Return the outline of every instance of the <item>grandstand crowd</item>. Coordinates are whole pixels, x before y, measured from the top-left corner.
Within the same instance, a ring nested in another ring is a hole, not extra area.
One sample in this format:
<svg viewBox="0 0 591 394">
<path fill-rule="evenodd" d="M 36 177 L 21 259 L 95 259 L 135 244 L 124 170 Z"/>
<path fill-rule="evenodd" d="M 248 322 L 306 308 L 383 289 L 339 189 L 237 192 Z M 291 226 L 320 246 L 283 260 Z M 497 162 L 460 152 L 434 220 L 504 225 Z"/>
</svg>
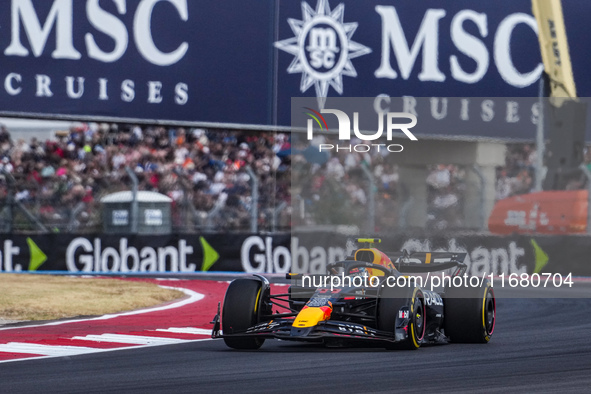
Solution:
<svg viewBox="0 0 591 394">
<path fill-rule="evenodd" d="M 258 227 L 263 230 L 287 229 L 293 224 L 345 224 L 360 220 L 369 199 L 368 177 L 362 167 L 366 166 L 376 181 L 375 200 L 376 230 L 395 228 L 408 193 L 400 182 L 395 156 L 384 151 L 350 154 L 346 151 L 324 155 L 315 154 L 296 144 L 292 148 L 289 134 L 281 133 L 173 128 L 90 123 L 79 125 L 46 140 L 14 138 L 3 125 L 0 129 L 0 200 L 5 200 L 11 192 L 14 200 L 34 210 L 44 222 L 61 229 L 74 223 L 76 228 L 96 229 L 100 224 L 100 198 L 113 192 L 130 189 L 131 181 L 126 169 L 132 170 L 139 182 L 139 189 L 159 192 L 173 198 L 173 225 L 184 230 L 248 230 L 252 219 L 253 173 L 256 177 L 258 190 Z M 425 181 L 428 192 L 428 222 L 437 228 L 460 228 L 462 224 L 462 205 L 467 179 L 467 169 L 453 164 L 431 166 Z M 536 153 L 533 144 L 508 144 L 505 166 L 497 168 L 495 200 L 530 192 L 533 186 L 534 166 Z"/>
<path fill-rule="evenodd" d="M 290 174 L 289 138 L 284 134 L 243 132 L 195 129 L 107 125 L 94 123 L 82 125 L 56 134 L 56 138 L 40 141 L 36 139 L 13 138 L 5 127 L 0 128 L 0 172 L 4 173 L 0 187 L 0 199 L 5 199 L 11 189 L 15 199 L 26 207 L 33 206 L 43 221 L 62 228 L 72 220 L 72 212 L 80 202 L 95 209 L 83 209 L 76 221 L 89 221 L 78 225 L 95 228 L 100 221 L 98 205 L 100 198 L 113 192 L 131 189 L 131 180 L 126 168 L 131 169 L 139 181 L 139 189 L 159 192 L 173 198 L 173 225 L 180 227 L 206 226 L 216 230 L 249 229 L 252 183 L 247 167 L 257 176 L 259 192 L 258 202 L 261 228 L 268 226 L 275 207 L 284 200 L 286 209 L 275 218 L 275 226 L 289 226 L 289 196 Z"/>
<path fill-rule="evenodd" d="M 367 211 L 359 208 L 367 202 L 368 178 L 361 170 L 361 164 L 367 164 L 376 181 L 376 231 L 392 229 L 399 225 L 401 212 L 405 202 L 409 200 L 409 192 L 404 184 L 400 184 L 396 155 L 388 154 L 385 150 L 352 154 L 345 150 L 330 155 L 325 164 L 313 163 L 303 157 L 293 159 L 293 173 L 302 175 L 303 181 L 294 176 L 294 186 L 302 185 L 302 190 L 295 198 L 300 198 L 307 203 L 302 205 L 309 210 L 313 210 L 312 221 L 318 217 L 336 224 L 343 224 L 363 221 L 362 215 Z M 464 226 L 463 210 L 464 198 L 468 183 L 475 181 L 469 179 L 468 173 L 471 169 L 458 165 L 445 163 L 427 167 L 427 178 L 414 181 L 426 183 L 428 208 L 427 217 L 427 228 L 439 229 L 460 228 Z M 531 192 L 534 185 L 534 166 L 536 155 L 534 144 L 514 143 L 507 146 L 506 164 L 496 168 L 495 200 Z M 317 144 L 334 142 L 328 140 L 311 142 Z M 298 213 L 297 205 L 294 204 L 294 215 Z M 351 146 L 362 142 L 351 140 Z M 312 182 L 307 181 L 308 176 L 312 176 Z"/>
</svg>

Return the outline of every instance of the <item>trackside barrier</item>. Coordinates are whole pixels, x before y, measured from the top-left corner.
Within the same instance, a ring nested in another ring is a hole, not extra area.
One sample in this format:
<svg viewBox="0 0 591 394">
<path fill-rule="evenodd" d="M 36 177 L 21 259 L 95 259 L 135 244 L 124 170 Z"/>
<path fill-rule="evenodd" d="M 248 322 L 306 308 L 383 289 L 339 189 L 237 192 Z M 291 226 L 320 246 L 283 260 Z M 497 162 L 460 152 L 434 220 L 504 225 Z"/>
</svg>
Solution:
<svg viewBox="0 0 591 394">
<path fill-rule="evenodd" d="M 354 246 L 346 236 L 323 231 L 306 233 L 258 234 L 177 234 L 153 236 L 142 235 L 70 234 L 57 234 L 3 235 L 0 239 L 0 272 L 31 271 L 65 271 L 83 273 L 145 273 L 156 272 L 185 273 L 211 271 L 274 273 L 298 272 L 324 274 L 327 263 L 345 259 L 351 252 Z M 443 251 L 467 253 L 468 274 L 478 275 L 484 272 L 499 274 L 548 272 L 566 274 L 571 273 L 575 276 L 591 276 L 591 265 L 588 258 L 591 235 L 552 236 L 526 235 L 498 236 L 475 234 L 471 235 L 427 236 L 382 236 L 381 251 L 398 251 L 404 248 L 410 251 Z"/>
</svg>

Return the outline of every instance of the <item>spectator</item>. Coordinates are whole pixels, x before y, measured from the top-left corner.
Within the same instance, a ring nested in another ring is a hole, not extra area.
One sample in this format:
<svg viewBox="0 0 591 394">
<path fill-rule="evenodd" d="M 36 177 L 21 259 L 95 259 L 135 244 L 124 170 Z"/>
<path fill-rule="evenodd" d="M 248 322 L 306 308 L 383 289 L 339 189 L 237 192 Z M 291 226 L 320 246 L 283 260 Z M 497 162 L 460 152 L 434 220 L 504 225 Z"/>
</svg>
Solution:
<svg viewBox="0 0 591 394">
<path fill-rule="evenodd" d="M 223 217 L 219 215 L 210 219 L 216 229 L 248 229 L 251 189 L 245 167 L 249 165 L 259 179 L 261 213 L 265 226 L 269 226 L 274 208 L 282 201 L 288 201 L 290 177 L 280 176 L 289 170 L 289 156 L 276 156 L 283 149 L 289 149 L 289 137 L 284 134 L 195 129 L 189 132 L 183 128 L 169 129 L 160 126 L 152 127 L 89 124 L 78 124 L 66 133 L 60 133 L 55 140 L 26 142 L 19 139 L 15 144 L 5 127 L 0 127 L 0 168 L 14 175 L 17 180 L 15 193 L 22 202 L 31 201 L 31 206 L 51 225 L 64 226 L 77 203 L 86 203 L 85 217 L 100 222 L 99 210 L 94 206 L 102 196 L 116 191 L 129 189 L 129 180 L 125 168 L 130 167 L 138 177 L 140 189 L 156 191 L 171 196 L 176 206 L 181 206 L 187 201 L 193 203 L 193 210 L 207 216 L 216 205 L 224 208 Z M 7 180 L 3 179 L 0 183 L 0 194 L 5 196 L 8 190 Z M 289 225 L 289 219 L 283 218 L 283 226 Z M 89 226 L 93 220 L 85 220 Z"/>
</svg>

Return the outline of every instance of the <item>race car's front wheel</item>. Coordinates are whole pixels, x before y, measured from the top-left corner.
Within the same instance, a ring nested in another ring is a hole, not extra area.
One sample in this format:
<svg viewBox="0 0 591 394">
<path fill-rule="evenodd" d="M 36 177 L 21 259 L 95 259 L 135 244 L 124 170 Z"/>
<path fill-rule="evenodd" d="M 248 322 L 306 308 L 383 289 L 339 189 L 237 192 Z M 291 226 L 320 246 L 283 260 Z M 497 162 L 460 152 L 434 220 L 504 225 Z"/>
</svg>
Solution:
<svg viewBox="0 0 591 394">
<path fill-rule="evenodd" d="M 379 296 L 377 315 L 377 319 L 378 329 L 385 331 L 391 332 L 396 336 L 396 328 L 399 322 L 406 322 L 406 327 L 401 327 L 406 333 L 406 338 L 402 341 L 387 343 L 386 349 L 418 349 L 425 335 L 426 325 L 426 319 L 425 300 L 422 292 L 419 288 L 395 287 L 384 287 Z"/>
<path fill-rule="evenodd" d="M 446 336 L 453 342 L 460 343 L 488 343 L 494 331 L 496 316 L 496 303 L 493 290 L 490 283 L 487 281 L 478 287 L 448 287 L 445 291 L 444 314 L 444 327 Z"/>
<path fill-rule="evenodd" d="M 251 279 L 236 279 L 229 284 L 224 300 L 222 314 L 222 327 L 223 335 L 242 334 L 249 328 L 255 325 L 259 322 L 260 311 L 262 303 L 262 297 L 264 297 L 262 284 L 259 280 Z M 257 349 L 261 347 L 264 342 L 264 338 L 250 337 L 230 337 L 223 338 L 227 346 L 236 349 Z"/>
</svg>

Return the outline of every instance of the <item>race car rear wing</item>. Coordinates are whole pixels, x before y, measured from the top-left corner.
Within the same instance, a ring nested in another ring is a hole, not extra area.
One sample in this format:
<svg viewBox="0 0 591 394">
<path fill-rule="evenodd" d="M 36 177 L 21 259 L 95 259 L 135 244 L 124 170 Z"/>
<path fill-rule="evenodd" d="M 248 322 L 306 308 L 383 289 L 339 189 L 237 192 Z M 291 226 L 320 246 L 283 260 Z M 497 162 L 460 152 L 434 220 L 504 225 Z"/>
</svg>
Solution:
<svg viewBox="0 0 591 394">
<path fill-rule="evenodd" d="M 376 252 L 379 253 L 384 253 L 392 262 L 397 270 L 402 273 L 418 273 L 440 271 L 456 267 L 459 267 L 455 274 L 463 274 L 467 268 L 464 263 L 467 253 L 441 252 L 416 252 L 410 253 L 404 249 L 402 251 L 392 252 Z M 354 259 L 369 262 L 374 262 L 376 251 L 375 246 L 381 243 L 381 238 L 357 238 L 355 241 L 363 247 L 355 253 Z"/>
<path fill-rule="evenodd" d="M 463 275 L 468 266 L 464 263 L 467 253 L 437 252 L 414 252 L 409 254 L 405 249 L 401 252 L 386 253 L 393 263 L 397 270 L 403 273 L 422 273 L 440 271 L 456 267 L 458 268 L 452 275 Z"/>
</svg>

